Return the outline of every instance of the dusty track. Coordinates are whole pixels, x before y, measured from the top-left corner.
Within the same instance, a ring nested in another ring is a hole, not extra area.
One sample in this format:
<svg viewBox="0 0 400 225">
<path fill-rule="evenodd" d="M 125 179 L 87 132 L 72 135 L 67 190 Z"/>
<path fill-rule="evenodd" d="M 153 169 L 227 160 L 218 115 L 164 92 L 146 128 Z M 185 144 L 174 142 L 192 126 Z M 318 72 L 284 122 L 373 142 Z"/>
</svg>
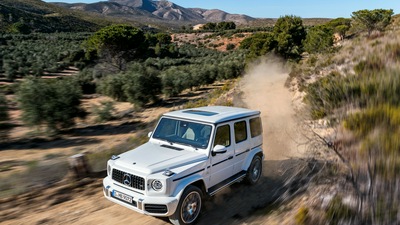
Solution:
<svg viewBox="0 0 400 225">
<path fill-rule="evenodd" d="M 296 170 L 296 161 L 287 158 L 299 155 L 296 140 L 296 123 L 293 117 L 294 111 L 291 105 L 291 96 L 288 90 L 283 86 L 288 74 L 276 62 L 264 62 L 253 67 L 241 82 L 240 88 L 243 92 L 244 102 L 249 108 L 261 110 L 264 129 L 264 151 L 266 156 L 263 169 L 263 176 L 259 184 L 252 186 L 238 183 L 225 190 L 206 202 L 202 215 L 198 224 L 202 225 L 217 224 L 246 224 L 246 218 L 251 215 L 257 210 L 264 209 L 272 204 L 285 189 L 281 188 L 286 176 Z M 103 197 L 102 190 L 102 175 L 88 179 L 83 185 L 75 184 L 73 188 L 55 189 L 47 190 L 43 193 L 37 193 L 33 196 L 26 195 L 16 201 L 0 202 L 0 224 L 117 224 L 149 224 L 154 225 L 169 224 L 167 219 L 163 219 L 142 215 L 110 202 Z M 263 220 L 256 223 L 263 224 Z"/>
</svg>

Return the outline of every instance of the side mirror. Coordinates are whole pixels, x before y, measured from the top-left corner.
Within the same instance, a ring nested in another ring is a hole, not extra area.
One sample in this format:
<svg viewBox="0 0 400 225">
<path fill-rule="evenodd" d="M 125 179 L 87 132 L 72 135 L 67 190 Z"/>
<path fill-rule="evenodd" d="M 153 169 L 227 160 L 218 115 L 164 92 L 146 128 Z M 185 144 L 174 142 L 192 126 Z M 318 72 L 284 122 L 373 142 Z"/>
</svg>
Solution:
<svg viewBox="0 0 400 225">
<path fill-rule="evenodd" d="M 148 135 L 149 139 L 152 135 L 152 132 L 149 132 Z"/>
<path fill-rule="evenodd" d="M 221 145 L 217 145 L 213 148 L 212 152 L 212 156 L 214 156 L 218 154 L 222 154 L 227 152 L 227 148 L 225 146 Z"/>
</svg>

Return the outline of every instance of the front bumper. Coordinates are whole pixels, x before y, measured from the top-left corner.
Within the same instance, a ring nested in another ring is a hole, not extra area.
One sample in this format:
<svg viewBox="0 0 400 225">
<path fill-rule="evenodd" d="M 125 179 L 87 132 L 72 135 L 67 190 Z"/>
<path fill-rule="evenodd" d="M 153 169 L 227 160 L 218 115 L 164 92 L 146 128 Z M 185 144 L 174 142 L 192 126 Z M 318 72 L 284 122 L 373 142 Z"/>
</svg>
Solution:
<svg viewBox="0 0 400 225">
<path fill-rule="evenodd" d="M 123 185 L 116 184 L 115 182 L 108 177 L 103 179 L 103 192 L 105 197 L 109 200 L 113 202 L 123 206 L 140 213 L 153 216 L 166 217 L 171 216 L 175 211 L 178 205 L 178 201 L 175 197 L 147 196 L 129 189 L 127 187 L 123 187 Z M 122 193 L 127 196 L 132 197 L 132 203 L 127 202 L 116 197 L 115 198 L 115 193 Z"/>
</svg>

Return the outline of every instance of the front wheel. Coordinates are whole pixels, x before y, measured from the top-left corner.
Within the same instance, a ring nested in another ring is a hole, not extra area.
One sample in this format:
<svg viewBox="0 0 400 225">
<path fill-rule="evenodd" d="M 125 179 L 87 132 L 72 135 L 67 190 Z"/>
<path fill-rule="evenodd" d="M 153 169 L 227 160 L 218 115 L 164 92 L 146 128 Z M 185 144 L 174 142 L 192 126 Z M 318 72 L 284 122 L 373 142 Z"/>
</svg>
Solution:
<svg viewBox="0 0 400 225">
<path fill-rule="evenodd" d="M 255 155 L 251 163 L 247 172 L 246 179 L 248 183 L 252 185 L 257 183 L 259 180 L 261 176 L 262 172 L 262 160 L 260 156 L 259 155 Z"/>
<path fill-rule="evenodd" d="M 198 187 L 190 185 L 185 190 L 181 197 L 177 208 L 175 212 L 172 216 L 169 217 L 170 222 L 176 225 L 185 225 L 194 224 L 196 221 L 200 213 L 202 205 L 202 192 Z"/>
</svg>

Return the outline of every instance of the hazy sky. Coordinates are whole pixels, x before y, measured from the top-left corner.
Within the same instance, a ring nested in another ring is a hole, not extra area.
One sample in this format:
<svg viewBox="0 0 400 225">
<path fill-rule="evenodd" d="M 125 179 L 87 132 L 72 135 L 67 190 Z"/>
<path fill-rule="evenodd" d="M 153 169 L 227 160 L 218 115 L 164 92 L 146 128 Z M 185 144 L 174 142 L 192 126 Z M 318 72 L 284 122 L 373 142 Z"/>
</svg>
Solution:
<svg viewBox="0 0 400 225">
<path fill-rule="evenodd" d="M 350 17 L 352 12 L 363 9 L 393 9 L 396 15 L 400 13 L 400 0 L 333 0 L 329 1 L 317 0 L 169 0 L 172 2 L 186 8 L 190 8 L 219 9 L 230 13 L 245 14 L 253 17 L 266 18 L 277 18 L 286 15 L 293 15 L 305 18 L 316 17 L 330 18 L 345 17 Z M 44 0 L 47 2 L 63 2 L 74 3 L 79 2 L 88 3 L 97 2 L 101 0 Z"/>
</svg>

